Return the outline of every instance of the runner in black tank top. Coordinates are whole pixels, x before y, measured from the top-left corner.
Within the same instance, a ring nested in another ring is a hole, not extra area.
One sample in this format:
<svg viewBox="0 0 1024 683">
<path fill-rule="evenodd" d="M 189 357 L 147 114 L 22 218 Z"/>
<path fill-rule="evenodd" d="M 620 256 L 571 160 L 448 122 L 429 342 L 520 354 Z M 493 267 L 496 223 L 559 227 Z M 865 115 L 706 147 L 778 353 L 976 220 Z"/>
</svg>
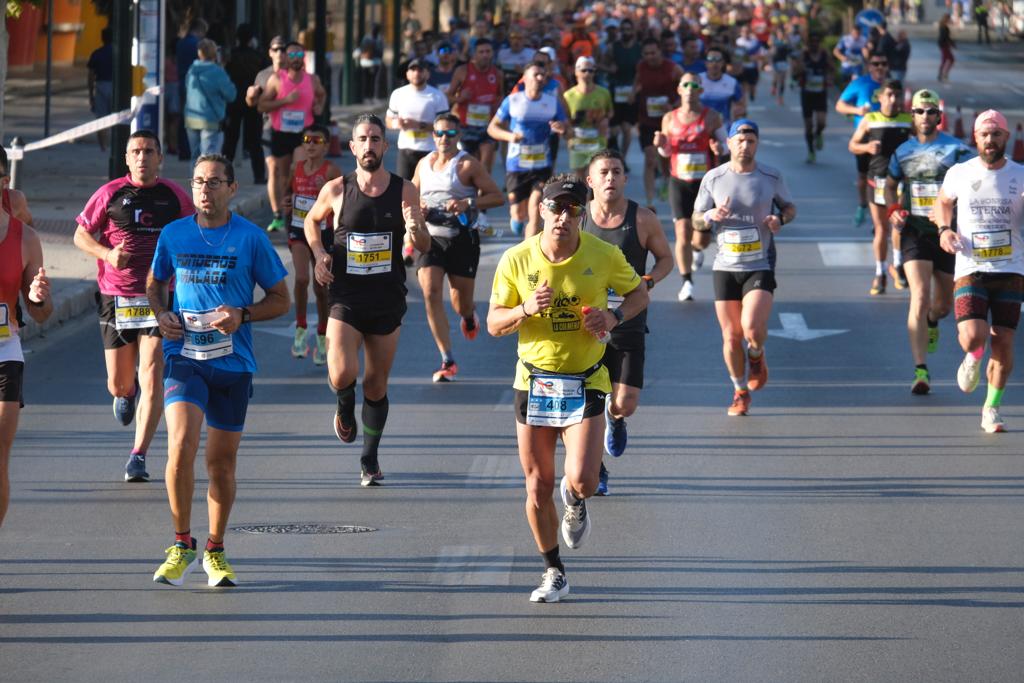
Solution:
<svg viewBox="0 0 1024 683">
<path fill-rule="evenodd" d="M 654 213 L 624 196 L 625 174 L 621 155 L 615 150 L 604 150 L 593 157 L 588 168 L 588 183 L 594 192 L 594 200 L 587 204 L 581 229 L 619 247 L 627 261 L 646 282 L 649 289 L 673 270 L 673 255 L 660 222 Z M 627 437 L 625 419 L 635 412 L 643 384 L 646 324 L 646 311 L 613 329 L 602 361 L 608 369 L 612 385 L 605 411 L 605 451 L 618 458 L 625 451 Z M 602 463 L 597 495 L 608 495 L 608 472 Z M 655 256 L 654 266 L 647 275 L 647 262 L 649 253 Z M 617 307 L 616 298 L 609 292 L 609 308 Z M 622 216 L 618 224 L 614 222 L 617 216 Z"/>
<path fill-rule="evenodd" d="M 389 375 L 397 348 L 401 322 L 406 310 L 406 274 L 401 252 L 406 235 L 422 253 L 430 249 L 430 239 L 421 214 L 419 193 L 415 185 L 384 169 L 381 164 L 387 148 L 383 123 L 376 115 L 364 114 L 356 118 L 349 147 L 358 164 L 355 173 L 326 182 L 304 221 L 304 234 L 315 259 L 315 276 L 322 285 L 329 286 L 330 314 L 326 335 L 328 344 L 327 364 L 329 381 L 338 398 L 333 424 L 335 435 L 345 444 L 356 439 L 355 396 L 360 347 L 364 347 L 365 365 L 362 414 L 364 436 L 361 460 L 360 486 L 378 486 L 383 478 L 378 459 L 378 448 L 389 411 L 387 392 Z M 333 254 L 327 252 L 320 237 L 320 223 L 333 213 L 335 217 Z"/>
</svg>

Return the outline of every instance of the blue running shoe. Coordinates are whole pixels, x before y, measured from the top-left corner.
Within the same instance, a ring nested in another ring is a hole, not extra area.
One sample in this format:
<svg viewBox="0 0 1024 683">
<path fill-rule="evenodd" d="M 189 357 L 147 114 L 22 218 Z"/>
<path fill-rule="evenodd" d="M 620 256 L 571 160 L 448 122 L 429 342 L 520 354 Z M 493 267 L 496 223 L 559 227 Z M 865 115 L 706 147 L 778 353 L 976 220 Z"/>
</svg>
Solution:
<svg viewBox="0 0 1024 683">
<path fill-rule="evenodd" d="M 599 483 L 595 493 L 598 496 L 605 496 L 609 495 L 608 482 L 609 472 L 602 461 L 599 477 Z"/>
<path fill-rule="evenodd" d="M 149 475 L 146 469 L 146 462 L 144 454 L 132 453 L 126 464 L 124 478 L 126 482 L 147 482 L 149 479 Z"/>
<path fill-rule="evenodd" d="M 624 418 L 618 419 L 613 419 L 608 411 L 610 404 L 610 397 L 606 402 L 606 409 L 604 414 L 605 420 L 605 450 L 614 457 L 619 457 L 624 453 L 627 443 L 627 437 L 626 422 Z"/>
<path fill-rule="evenodd" d="M 853 221 L 855 227 L 859 227 L 864 224 L 867 217 L 867 206 L 858 206 L 856 210 L 855 215 Z"/>
<path fill-rule="evenodd" d="M 129 397 L 114 397 L 112 407 L 113 413 L 118 422 L 124 426 L 130 425 L 134 418 L 136 406 L 136 401 L 138 397 L 140 389 L 137 376 L 135 379 L 135 391 L 133 395 Z"/>
</svg>

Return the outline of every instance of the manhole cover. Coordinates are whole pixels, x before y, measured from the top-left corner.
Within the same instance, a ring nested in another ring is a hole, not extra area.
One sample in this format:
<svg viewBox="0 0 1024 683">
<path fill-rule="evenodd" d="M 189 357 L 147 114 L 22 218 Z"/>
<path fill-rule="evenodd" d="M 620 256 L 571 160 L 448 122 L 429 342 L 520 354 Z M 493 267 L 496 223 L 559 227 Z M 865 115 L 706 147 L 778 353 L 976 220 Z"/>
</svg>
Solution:
<svg viewBox="0 0 1024 683">
<path fill-rule="evenodd" d="M 362 526 L 348 525 L 302 524 L 280 524 L 276 525 L 251 525 L 232 527 L 233 531 L 254 534 L 340 534 L 365 533 L 376 531 L 374 528 Z"/>
</svg>

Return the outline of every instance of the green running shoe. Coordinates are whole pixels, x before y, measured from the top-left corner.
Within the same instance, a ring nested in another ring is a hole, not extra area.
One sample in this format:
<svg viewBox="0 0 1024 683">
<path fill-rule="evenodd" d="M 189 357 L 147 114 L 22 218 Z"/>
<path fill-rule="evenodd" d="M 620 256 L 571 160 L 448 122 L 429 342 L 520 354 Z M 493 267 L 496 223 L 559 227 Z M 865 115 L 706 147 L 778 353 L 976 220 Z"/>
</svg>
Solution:
<svg viewBox="0 0 1024 683">
<path fill-rule="evenodd" d="M 285 221 L 283 217 L 275 217 L 267 227 L 265 231 L 269 232 L 282 231 L 285 227 Z"/>
<path fill-rule="evenodd" d="M 927 353 L 935 353 L 937 352 L 939 337 L 939 329 L 937 324 L 933 326 L 929 324 L 928 331 L 928 338 Z"/>
<path fill-rule="evenodd" d="M 316 344 L 313 356 L 313 361 L 316 366 L 321 366 L 325 365 L 327 361 L 326 353 L 327 353 L 326 335 L 316 335 Z"/>
<path fill-rule="evenodd" d="M 208 585 L 212 587 L 232 587 L 237 585 L 237 578 L 226 558 L 223 550 L 215 551 L 205 550 L 203 557 L 203 567 L 208 576 Z"/>
<path fill-rule="evenodd" d="M 295 358 L 305 358 L 308 353 L 307 337 L 308 333 L 307 329 L 302 327 L 296 327 L 294 337 L 293 344 L 291 350 L 291 355 Z"/>
<path fill-rule="evenodd" d="M 930 389 L 930 375 L 927 369 L 920 368 L 915 368 L 915 378 L 912 384 L 911 392 L 916 395 L 924 395 L 929 393 Z"/>
<path fill-rule="evenodd" d="M 191 542 L 192 548 L 186 547 L 182 542 L 178 542 L 166 549 L 167 558 L 154 574 L 153 581 L 180 587 L 189 573 L 195 568 L 197 561 L 197 553 L 195 549 L 196 542 L 194 537 Z"/>
</svg>

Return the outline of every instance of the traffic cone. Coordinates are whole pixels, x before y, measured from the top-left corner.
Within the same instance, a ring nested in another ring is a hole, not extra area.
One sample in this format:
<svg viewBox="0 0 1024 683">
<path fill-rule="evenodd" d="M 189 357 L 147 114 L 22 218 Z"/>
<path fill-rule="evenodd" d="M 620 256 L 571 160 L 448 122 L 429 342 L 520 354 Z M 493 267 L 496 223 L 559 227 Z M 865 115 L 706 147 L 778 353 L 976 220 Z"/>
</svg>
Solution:
<svg viewBox="0 0 1024 683">
<path fill-rule="evenodd" d="M 1022 130 L 1022 124 L 1018 122 L 1016 129 L 1012 157 L 1013 162 L 1024 163 L 1024 130 Z"/>
<path fill-rule="evenodd" d="M 938 128 L 941 132 L 948 132 L 948 119 L 946 115 L 944 101 L 940 99 L 939 107 L 940 109 L 940 120 Z"/>
<path fill-rule="evenodd" d="M 960 106 L 956 106 L 956 117 L 954 125 L 954 129 L 953 136 L 959 139 L 964 139 L 964 130 L 962 114 Z"/>
<path fill-rule="evenodd" d="M 903 112 L 910 112 L 912 107 L 912 93 L 909 87 L 904 89 L 903 108 Z"/>
</svg>

